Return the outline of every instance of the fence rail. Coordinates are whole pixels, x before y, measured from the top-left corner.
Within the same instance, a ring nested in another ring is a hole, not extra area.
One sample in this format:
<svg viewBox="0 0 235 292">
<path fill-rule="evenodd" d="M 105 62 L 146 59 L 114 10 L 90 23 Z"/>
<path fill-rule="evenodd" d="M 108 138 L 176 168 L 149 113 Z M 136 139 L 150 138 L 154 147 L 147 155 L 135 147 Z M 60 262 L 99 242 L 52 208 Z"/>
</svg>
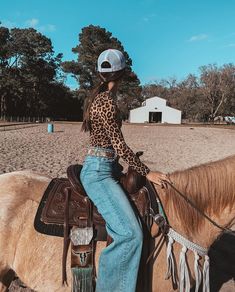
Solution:
<svg viewBox="0 0 235 292">
<path fill-rule="evenodd" d="M 43 117 L 37 116 L 39 117 L 31 116 L 0 116 L 0 123 L 3 122 L 8 122 L 13 123 L 11 122 L 22 123 L 40 123 L 52 121 L 50 117 Z"/>
<path fill-rule="evenodd" d="M 0 116 L 0 131 L 8 131 L 27 128 L 32 127 L 34 127 L 42 123 L 49 122 L 51 121 L 51 118 L 47 117 L 43 117 L 17 116 Z"/>
<path fill-rule="evenodd" d="M 32 127 L 36 127 L 40 125 L 37 123 L 12 123 L 10 124 L 0 124 L 0 132 L 5 131 L 10 131 L 19 129 L 23 129 Z"/>
</svg>

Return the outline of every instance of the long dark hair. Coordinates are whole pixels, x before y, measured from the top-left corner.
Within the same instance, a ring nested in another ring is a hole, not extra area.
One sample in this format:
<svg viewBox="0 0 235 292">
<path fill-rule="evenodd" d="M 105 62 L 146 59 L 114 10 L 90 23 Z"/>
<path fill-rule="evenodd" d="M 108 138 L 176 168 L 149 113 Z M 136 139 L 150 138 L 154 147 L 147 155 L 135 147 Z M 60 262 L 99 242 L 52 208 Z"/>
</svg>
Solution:
<svg viewBox="0 0 235 292">
<path fill-rule="evenodd" d="M 91 130 L 90 115 L 90 110 L 92 103 L 97 95 L 108 90 L 108 84 L 111 80 L 112 81 L 120 80 L 123 76 L 125 72 L 125 69 L 124 69 L 114 72 L 99 72 L 100 83 L 98 85 L 92 92 L 90 96 L 85 99 L 83 109 L 83 122 L 81 130 L 85 132 Z M 109 66 L 111 65 L 107 62 Z"/>
</svg>

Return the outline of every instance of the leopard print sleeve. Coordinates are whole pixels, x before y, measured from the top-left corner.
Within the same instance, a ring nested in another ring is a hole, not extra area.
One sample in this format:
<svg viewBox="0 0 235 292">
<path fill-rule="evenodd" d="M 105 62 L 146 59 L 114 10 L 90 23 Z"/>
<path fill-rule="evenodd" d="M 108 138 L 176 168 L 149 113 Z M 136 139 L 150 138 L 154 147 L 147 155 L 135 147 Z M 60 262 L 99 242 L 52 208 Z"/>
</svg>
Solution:
<svg viewBox="0 0 235 292">
<path fill-rule="evenodd" d="M 150 171 L 148 167 L 143 163 L 140 160 L 130 148 L 126 144 L 119 126 L 118 127 L 117 116 L 117 110 L 116 105 L 112 98 L 108 95 L 106 99 L 105 97 L 104 104 L 105 102 L 104 107 L 101 108 L 101 116 L 103 123 L 104 128 L 111 141 L 113 147 L 116 152 L 128 165 L 134 169 L 139 173 L 144 176 L 146 176 L 149 172 Z"/>
</svg>

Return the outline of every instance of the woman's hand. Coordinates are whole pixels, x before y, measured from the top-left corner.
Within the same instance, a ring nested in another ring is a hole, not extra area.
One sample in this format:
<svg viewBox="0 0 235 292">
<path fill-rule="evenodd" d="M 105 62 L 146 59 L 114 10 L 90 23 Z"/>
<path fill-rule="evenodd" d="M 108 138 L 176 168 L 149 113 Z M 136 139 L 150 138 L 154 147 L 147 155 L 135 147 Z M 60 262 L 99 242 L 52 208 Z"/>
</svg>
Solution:
<svg viewBox="0 0 235 292">
<path fill-rule="evenodd" d="M 171 182 L 167 174 L 162 173 L 157 171 L 150 171 L 147 175 L 146 177 L 147 179 L 155 184 L 156 184 L 162 187 L 163 188 L 167 188 L 167 182 L 171 183 Z"/>
</svg>

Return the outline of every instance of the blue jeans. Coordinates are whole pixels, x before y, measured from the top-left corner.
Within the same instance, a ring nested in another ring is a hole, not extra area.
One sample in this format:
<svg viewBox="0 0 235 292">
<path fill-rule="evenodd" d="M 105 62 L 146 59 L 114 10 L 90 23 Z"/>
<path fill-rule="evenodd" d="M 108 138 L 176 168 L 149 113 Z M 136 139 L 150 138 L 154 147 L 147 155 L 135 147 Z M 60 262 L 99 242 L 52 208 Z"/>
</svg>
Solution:
<svg viewBox="0 0 235 292">
<path fill-rule="evenodd" d="M 134 212 L 127 197 L 117 179 L 120 175 L 120 171 L 117 167 L 117 161 L 111 158 L 92 156 L 87 156 L 82 169 L 80 178 L 85 190 L 106 222 L 107 233 L 112 237 L 113 241 L 110 245 L 103 250 L 99 259 L 99 266 L 96 287 L 96 292 L 136 292 L 136 287 L 137 277 L 142 248 L 143 237 L 141 224 Z"/>
</svg>

